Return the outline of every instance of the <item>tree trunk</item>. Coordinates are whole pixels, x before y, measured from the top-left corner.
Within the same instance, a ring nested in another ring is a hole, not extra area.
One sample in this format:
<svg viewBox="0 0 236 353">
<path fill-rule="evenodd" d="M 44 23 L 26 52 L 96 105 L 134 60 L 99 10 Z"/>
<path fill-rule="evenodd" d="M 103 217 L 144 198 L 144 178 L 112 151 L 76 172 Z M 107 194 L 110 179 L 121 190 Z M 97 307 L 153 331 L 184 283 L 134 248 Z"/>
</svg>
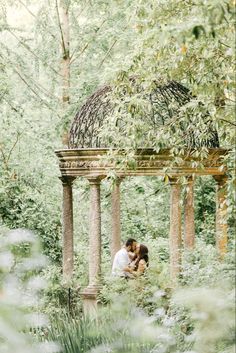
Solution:
<svg viewBox="0 0 236 353">
<path fill-rule="evenodd" d="M 62 103 L 62 107 L 65 114 L 70 100 L 70 42 L 69 19 L 69 2 L 66 0 L 61 0 L 58 6 L 58 0 L 56 0 L 56 8 L 61 39 L 61 49 L 62 47 L 61 59 L 62 93 L 61 99 Z M 69 138 L 67 129 L 62 132 L 62 142 L 64 146 L 68 146 Z"/>
<path fill-rule="evenodd" d="M 70 88 L 70 45 L 69 20 L 69 16 L 68 9 L 69 11 L 69 6 L 66 0 L 60 0 L 60 7 L 58 13 L 59 24 L 61 33 L 61 37 L 62 55 L 61 62 L 62 84 L 62 99 L 63 105 L 67 104 L 70 100 L 70 96 L 69 92 Z"/>
</svg>

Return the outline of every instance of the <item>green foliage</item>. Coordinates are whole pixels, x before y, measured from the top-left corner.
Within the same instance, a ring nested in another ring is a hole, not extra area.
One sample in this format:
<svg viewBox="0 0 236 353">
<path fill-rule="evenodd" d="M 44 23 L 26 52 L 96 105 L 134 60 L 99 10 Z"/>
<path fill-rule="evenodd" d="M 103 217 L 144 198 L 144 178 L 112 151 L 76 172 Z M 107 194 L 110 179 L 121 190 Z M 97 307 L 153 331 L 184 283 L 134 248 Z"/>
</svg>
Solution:
<svg viewBox="0 0 236 353">
<path fill-rule="evenodd" d="M 52 265 L 43 271 L 43 278 L 47 281 L 48 285 L 45 289 L 43 294 L 42 309 L 40 310 L 48 312 L 46 314 L 55 314 L 59 313 L 66 308 L 68 310 L 68 288 L 63 287 L 62 278 L 62 272 L 61 267 Z"/>
<path fill-rule="evenodd" d="M 52 342 L 46 342 L 38 343 L 31 333 L 38 328 L 48 324 L 45 316 L 39 313 L 36 309 L 40 301 L 40 292 L 45 288 L 45 283 L 39 275 L 39 271 L 46 265 L 46 258 L 40 252 L 40 245 L 35 235 L 29 231 L 18 229 L 7 233 L 3 235 L 1 230 L 0 242 L 1 246 L 0 257 L 0 330 L 0 351 L 3 353 L 11 353 L 14 351 L 21 353 L 38 353 L 44 351 L 54 353 L 59 351 L 58 347 Z M 22 254 L 22 247 L 28 249 L 27 254 Z"/>
<path fill-rule="evenodd" d="M 123 181 L 121 185 L 121 207 L 122 231 L 124 239 L 128 238 L 130 236 L 141 239 L 139 241 L 150 239 L 148 238 L 156 239 L 160 237 L 168 237 L 167 230 L 169 219 L 168 201 L 169 190 L 161 178 L 152 178 L 136 177 L 138 178 Z"/>
<path fill-rule="evenodd" d="M 221 287 L 232 288 L 234 284 L 233 281 L 233 264 L 235 260 L 234 255 L 232 250 L 229 252 L 224 262 L 220 262 L 215 247 L 210 244 L 206 244 L 204 240 L 198 240 L 194 252 L 185 253 L 183 259 L 182 265 L 181 284 L 187 286 L 194 287 L 198 287 L 206 286 L 214 288 L 215 287 Z"/>
<path fill-rule="evenodd" d="M 0 211 L 2 222 L 9 228 L 25 228 L 33 230 L 39 235 L 43 245 L 44 253 L 50 256 L 53 261 L 59 261 L 61 257 L 61 249 L 59 244 L 59 240 L 61 232 L 61 224 L 59 216 L 59 210 L 51 208 L 47 203 L 47 198 L 42 193 L 36 180 L 30 177 L 17 179 L 17 176 L 13 177 L 8 174 L 2 175 L 0 186 Z"/>
<path fill-rule="evenodd" d="M 200 178 L 196 178 L 196 181 L 194 189 L 195 197 L 195 219 L 196 233 L 206 242 L 211 244 L 215 244 L 215 221 L 216 199 L 216 186 L 213 178 L 205 177 Z"/>
</svg>

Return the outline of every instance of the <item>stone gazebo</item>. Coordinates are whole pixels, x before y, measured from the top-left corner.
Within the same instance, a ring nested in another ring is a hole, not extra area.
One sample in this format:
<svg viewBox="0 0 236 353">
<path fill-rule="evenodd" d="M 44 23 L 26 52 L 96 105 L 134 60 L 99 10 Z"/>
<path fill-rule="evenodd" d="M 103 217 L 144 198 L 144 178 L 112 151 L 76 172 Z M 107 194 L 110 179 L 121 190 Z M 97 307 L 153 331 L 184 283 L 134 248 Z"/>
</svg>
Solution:
<svg viewBox="0 0 236 353">
<path fill-rule="evenodd" d="M 72 276 L 73 270 L 73 202 L 72 185 L 76 177 L 85 177 L 89 181 L 90 187 L 89 246 L 89 281 L 88 286 L 82 293 L 85 303 L 95 304 L 101 269 L 101 221 L 100 188 L 101 182 L 108 174 L 111 169 L 116 171 L 117 179 L 113 190 L 111 216 L 112 224 L 111 247 L 111 258 L 121 247 L 120 226 L 120 182 L 127 176 L 164 176 L 168 167 L 169 184 L 171 189 L 170 204 L 170 273 L 173 280 L 177 278 L 180 268 L 182 243 L 187 250 L 194 247 L 195 236 L 194 217 L 194 177 L 212 174 L 217 183 L 216 198 L 217 205 L 216 210 L 216 244 L 221 257 L 225 255 L 227 244 L 227 227 L 226 216 L 227 212 L 226 197 L 226 171 L 222 164 L 222 159 L 228 151 L 220 148 L 217 134 L 212 127 L 211 120 L 207 119 L 211 138 L 202 143 L 209 149 L 208 157 L 200 162 L 205 168 L 196 167 L 197 163 L 193 164 L 193 160 L 198 161 L 197 157 L 193 158 L 191 152 L 198 144 L 197 137 L 193 134 L 185 137 L 187 142 L 185 155 L 181 164 L 173 166 L 173 157 L 169 149 L 163 149 L 158 152 L 151 148 L 138 148 L 135 155 L 136 165 L 135 169 L 128 168 L 120 169 L 106 156 L 112 150 L 99 139 L 98 132 L 102 127 L 106 117 L 114 108 L 109 97 L 112 91 L 109 85 L 97 91 L 89 98 L 76 115 L 71 127 L 68 148 L 55 151 L 60 163 L 59 164 L 63 189 L 63 275 L 65 280 L 69 280 Z M 146 117 L 151 129 L 155 129 L 164 124 L 168 118 L 172 118 L 178 108 L 191 100 L 192 96 L 188 89 L 176 82 L 172 81 L 165 85 L 156 87 L 151 95 L 147 95 L 147 99 L 151 101 L 153 112 Z M 184 238 L 182 242 L 181 219 L 181 205 L 180 201 L 181 187 L 178 178 L 182 176 L 186 176 L 188 183 L 188 190 L 184 204 Z M 117 154 L 125 154 L 125 150 L 117 150 L 113 147 Z"/>
</svg>

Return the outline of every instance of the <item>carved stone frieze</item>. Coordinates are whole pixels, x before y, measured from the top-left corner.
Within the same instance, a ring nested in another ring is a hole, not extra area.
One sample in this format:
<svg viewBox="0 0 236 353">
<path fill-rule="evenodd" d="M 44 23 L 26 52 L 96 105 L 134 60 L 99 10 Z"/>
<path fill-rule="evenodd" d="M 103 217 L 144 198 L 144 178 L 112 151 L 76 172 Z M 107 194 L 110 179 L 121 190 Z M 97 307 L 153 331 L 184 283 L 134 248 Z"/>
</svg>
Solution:
<svg viewBox="0 0 236 353">
<path fill-rule="evenodd" d="M 169 161 L 152 160 L 139 160 L 141 161 L 137 161 L 137 167 L 140 168 L 159 168 L 166 167 L 169 163 Z"/>
<path fill-rule="evenodd" d="M 59 168 L 62 169 L 78 169 L 76 168 L 82 169 L 80 168 L 84 169 L 97 168 L 102 166 L 102 163 L 99 161 L 64 161 L 59 163 Z"/>
<path fill-rule="evenodd" d="M 104 167 L 115 167 L 115 164 L 109 162 L 105 164 L 104 161 L 93 161 L 89 160 L 91 161 L 63 161 L 59 162 L 59 168 L 62 169 L 78 169 L 76 168 L 83 169 L 99 168 Z M 141 160 L 137 161 L 137 168 L 160 168 L 168 166 L 169 162 L 168 161 L 152 160 Z"/>
<path fill-rule="evenodd" d="M 86 169 L 106 167 L 115 167 L 115 164 L 109 162 L 105 164 L 104 161 L 94 160 L 88 160 L 86 161 L 60 161 L 59 164 L 59 168 L 62 169 Z M 167 167 L 171 164 L 169 160 L 162 161 L 164 160 L 138 160 L 136 164 L 137 168 L 162 168 Z M 219 167 L 221 163 L 217 160 L 211 161 L 207 160 L 202 163 L 205 167 Z M 191 162 L 189 161 L 185 161 L 182 166 L 187 167 L 191 167 Z M 177 167 L 181 167 L 181 166 L 177 166 Z"/>
<path fill-rule="evenodd" d="M 118 175 L 164 175 L 168 170 L 168 174 L 179 176 L 180 175 L 188 175 L 192 173 L 195 173 L 199 175 L 224 175 L 226 172 L 226 168 L 222 164 L 222 159 L 228 151 L 224 149 L 213 149 L 209 150 L 208 157 L 203 160 L 192 157 L 188 150 L 178 164 L 173 163 L 174 160 L 168 149 L 162 150 L 158 153 L 150 149 L 137 150 L 137 153 L 135 157 L 135 168 L 130 168 L 128 163 L 124 163 L 122 168 L 117 165 L 115 161 L 119 154 L 117 154 L 109 161 L 109 149 L 70 149 L 66 150 L 55 151 L 59 159 L 59 167 L 63 175 L 81 176 L 92 175 L 107 175 L 107 171 L 110 169 L 117 169 Z M 121 158 L 123 155 L 122 150 L 120 154 Z"/>
</svg>

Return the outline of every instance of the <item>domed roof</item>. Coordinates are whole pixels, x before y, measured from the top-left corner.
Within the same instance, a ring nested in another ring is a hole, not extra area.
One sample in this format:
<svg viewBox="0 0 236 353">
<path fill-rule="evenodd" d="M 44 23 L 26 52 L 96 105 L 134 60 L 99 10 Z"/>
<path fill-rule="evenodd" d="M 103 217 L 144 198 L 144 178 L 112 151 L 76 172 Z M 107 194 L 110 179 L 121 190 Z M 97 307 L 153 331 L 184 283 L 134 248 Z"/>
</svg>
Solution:
<svg viewBox="0 0 236 353">
<path fill-rule="evenodd" d="M 72 123 L 69 136 L 69 148 L 88 148 L 111 147 L 101 139 L 99 134 L 104 124 L 107 117 L 111 115 L 115 108 L 112 98 L 112 87 L 108 85 L 99 89 L 88 98 L 76 115 Z M 144 116 L 146 122 L 154 131 L 159 127 L 164 125 L 177 114 L 182 106 L 191 101 L 193 97 L 189 89 L 175 81 L 171 81 L 164 85 L 160 85 L 154 80 L 152 93 L 144 94 L 144 99 L 147 100 L 151 107 L 151 111 Z M 196 132 L 192 130 L 186 139 L 184 128 L 183 131 L 183 137 L 187 146 L 192 147 L 206 146 L 212 148 L 219 147 L 219 142 L 218 135 L 213 126 L 211 117 L 207 114 L 204 123 L 208 137 L 203 140 L 198 138 Z"/>
</svg>

